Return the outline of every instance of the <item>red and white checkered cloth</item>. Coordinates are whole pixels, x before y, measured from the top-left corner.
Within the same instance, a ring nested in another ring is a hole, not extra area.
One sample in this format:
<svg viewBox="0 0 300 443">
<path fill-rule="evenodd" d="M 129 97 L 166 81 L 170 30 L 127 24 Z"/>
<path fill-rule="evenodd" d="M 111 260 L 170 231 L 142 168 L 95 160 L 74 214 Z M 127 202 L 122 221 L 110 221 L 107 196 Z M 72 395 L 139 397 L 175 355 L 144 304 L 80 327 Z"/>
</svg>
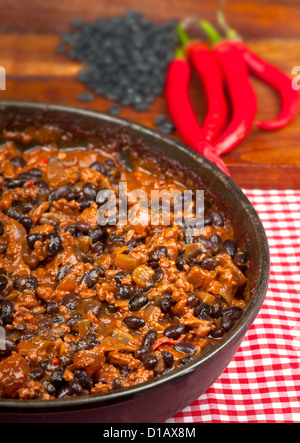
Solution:
<svg viewBox="0 0 300 443">
<path fill-rule="evenodd" d="M 245 337 L 234 359 L 225 371 L 209 390 L 191 405 L 166 422 L 171 423 L 238 423 L 293 423 L 300 422 L 300 191 L 274 191 L 248 190 L 245 193 L 256 209 L 264 225 L 269 241 L 271 257 L 271 275 L 269 289 L 261 311 Z"/>
</svg>

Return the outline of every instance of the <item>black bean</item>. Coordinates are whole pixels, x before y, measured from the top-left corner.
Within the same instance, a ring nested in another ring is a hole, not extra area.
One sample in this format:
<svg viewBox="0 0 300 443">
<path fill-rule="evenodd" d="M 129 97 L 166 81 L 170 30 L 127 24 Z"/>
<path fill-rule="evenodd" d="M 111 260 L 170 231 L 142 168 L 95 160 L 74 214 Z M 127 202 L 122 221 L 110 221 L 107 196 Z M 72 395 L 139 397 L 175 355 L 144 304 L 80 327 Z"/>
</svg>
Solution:
<svg viewBox="0 0 300 443">
<path fill-rule="evenodd" d="M 225 225 L 225 221 L 223 216 L 218 211 L 214 210 L 210 212 L 209 216 L 214 226 L 218 227 L 222 227 Z"/>
<path fill-rule="evenodd" d="M 90 302 L 86 304 L 85 308 L 85 312 L 92 312 L 95 317 L 100 317 L 102 309 L 101 303 L 99 302 Z"/>
<path fill-rule="evenodd" d="M 218 265 L 218 263 L 213 257 L 207 256 L 205 256 L 201 263 L 201 267 L 206 270 L 210 271 L 214 271 Z"/>
<path fill-rule="evenodd" d="M 56 277 L 58 282 L 61 282 L 66 275 L 67 275 L 72 271 L 73 265 L 64 265 L 58 272 L 57 277 Z"/>
<path fill-rule="evenodd" d="M 171 368 L 173 365 L 174 361 L 174 357 L 172 353 L 168 351 L 162 351 L 161 354 L 166 368 Z"/>
<path fill-rule="evenodd" d="M 158 282 L 162 280 L 164 276 L 164 274 L 163 270 L 159 268 L 160 269 L 157 269 L 155 273 L 152 277 L 152 278 L 154 282 Z"/>
<path fill-rule="evenodd" d="M 104 272 L 102 268 L 98 267 L 97 268 L 93 268 L 85 273 L 81 281 L 86 283 L 87 287 L 90 289 L 92 289 L 98 282 L 100 278 L 104 276 Z"/>
<path fill-rule="evenodd" d="M 63 297 L 62 304 L 63 305 L 67 307 L 69 311 L 75 311 L 79 302 L 79 297 L 74 294 L 70 293 Z"/>
<path fill-rule="evenodd" d="M 182 323 L 178 323 L 170 326 L 165 329 L 163 335 L 169 338 L 176 340 L 182 335 L 185 333 L 185 325 L 182 324 Z"/>
<path fill-rule="evenodd" d="M 208 250 L 212 249 L 213 245 L 213 244 L 210 239 L 207 238 L 202 236 L 198 236 L 200 237 L 197 237 L 197 242 L 199 242 L 203 245 L 206 250 Z"/>
<path fill-rule="evenodd" d="M 156 356 L 152 353 L 148 353 L 142 358 L 142 362 L 145 368 L 145 369 L 150 370 L 154 370 L 158 363 L 158 360 Z"/>
<path fill-rule="evenodd" d="M 133 311 L 137 311 L 147 304 L 149 300 L 147 295 L 143 293 L 133 296 L 129 301 L 129 308 Z"/>
<path fill-rule="evenodd" d="M 11 207 L 6 211 L 6 215 L 11 218 L 17 221 L 19 221 L 22 216 L 19 211 L 12 207 Z"/>
<path fill-rule="evenodd" d="M 167 248 L 164 246 L 159 246 L 150 251 L 148 255 L 150 263 L 151 262 L 156 262 L 160 260 L 160 259 L 164 257 L 168 259 L 170 259 Z"/>
<path fill-rule="evenodd" d="M 223 243 L 223 247 L 227 254 L 230 255 L 231 258 L 234 258 L 235 254 L 236 254 L 238 249 L 235 241 L 230 239 L 228 239 Z"/>
<path fill-rule="evenodd" d="M 117 390 L 123 387 L 123 383 L 121 379 L 117 377 L 113 380 L 112 384 L 112 388 L 113 390 Z"/>
<path fill-rule="evenodd" d="M 55 256 L 60 252 L 63 250 L 62 240 L 60 236 L 59 235 L 54 233 L 49 235 L 48 238 L 49 241 L 47 245 L 47 250 L 50 256 Z"/>
<path fill-rule="evenodd" d="M 184 266 L 189 264 L 187 260 L 180 258 L 182 259 L 177 259 L 175 262 L 175 264 L 176 266 L 179 271 L 183 271 L 184 270 Z"/>
<path fill-rule="evenodd" d="M 99 191 L 99 188 L 95 185 L 92 183 L 88 182 L 84 184 L 83 189 L 83 194 L 87 197 L 94 201 L 96 201 L 96 198 Z"/>
<path fill-rule="evenodd" d="M 243 310 L 241 308 L 232 306 L 233 307 L 228 308 L 223 311 L 224 316 L 225 315 L 229 314 L 233 319 L 235 321 L 239 319 L 242 315 L 243 314 Z"/>
<path fill-rule="evenodd" d="M 234 259 L 234 264 L 240 268 L 242 268 L 243 269 L 246 265 L 248 261 L 248 256 L 246 252 L 242 250 L 240 250 L 235 254 Z"/>
<path fill-rule="evenodd" d="M 12 301 L 6 299 L 2 301 L 1 302 L 1 309 L 0 318 L 3 322 L 4 324 L 8 324 L 12 322 L 14 317 L 14 306 L 12 302 Z"/>
<path fill-rule="evenodd" d="M 45 195 L 49 194 L 50 190 L 48 184 L 43 180 L 39 179 L 37 183 L 36 184 L 39 188 L 39 192 L 41 195 Z"/>
<path fill-rule="evenodd" d="M 44 377 L 45 373 L 43 369 L 40 367 L 38 367 L 34 369 L 30 372 L 30 378 L 36 381 L 41 381 Z"/>
<path fill-rule="evenodd" d="M 71 392 L 71 394 L 77 395 L 81 394 L 83 389 L 81 385 L 77 379 L 74 379 L 68 383 L 68 387 Z"/>
<path fill-rule="evenodd" d="M 145 322 L 141 317 L 133 316 L 128 316 L 123 319 L 123 321 L 124 325 L 128 327 L 130 329 L 136 330 L 144 326 L 145 326 Z"/>
<path fill-rule="evenodd" d="M 210 313 L 211 317 L 215 318 L 219 318 L 221 317 L 223 312 L 222 307 L 219 303 L 216 303 L 212 305 L 211 311 Z"/>
<path fill-rule="evenodd" d="M 191 355 L 194 355 L 196 352 L 196 347 L 190 343 L 188 342 L 181 341 L 181 342 L 175 344 L 174 347 L 177 351 L 183 353 Z"/>
<path fill-rule="evenodd" d="M 80 207 L 80 211 L 84 211 L 82 210 L 89 208 L 94 202 L 94 200 L 84 195 L 78 198 L 77 203 L 78 203 Z"/>
<path fill-rule="evenodd" d="M 188 301 L 187 299 L 188 305 L 189 307 L 194 308 L 200 305 L 202 305 L 202 301 L 201 297 L 200 297 L 196 294 L 192 294 L 194 293 L 190 294 L 189 293 Z"/>
<path fill-rule="evenodd" d="M 26 236 L 26 240 L 29 247 L 32 251 L 34 250 L 34 246 L 37 241 L 43 242 L 43 238 L 41 234 L 37 234 L 33 233 L 35 234 L 30 234 Z"/>
<path fill-rule="evenodd" d="M 90 93 L 87 92 L 85 93 L 86 92 L 79 94 L 77 97 L 78 100 L 82 102 L 90 102 L 94 100 L 94 95 Z"/>
<path fill-rule="evenodd" d="M 33 223 L 32 219 L 29 217 L 25 217 L 27 216 L 23 217 L 19 219 L 19 223 L 23 225 L 23 226 L 26 230 L 28 233 L 32 227 Z"/>
<path fill-rule="evenodd" d="M 91 168 L 102 174 L 106 173 L 105 172 L 105 168 L 103 164 L 104 163 L 101 163 L 97 161 L 94 162 L 88 167 Z"/>
<path fill-rule="evenodd" d="M 99 227 L 95 229 L 93 229 L 90 233 L 90 237 L 93 244 L 103 241 L 106 237 L 106 233 L 104 229 Z"/>
<path fill-rule="evenodd" d="M 171 301 L 167 298 L 166 297 L 162 297 L 158 302 L 158 305 L 163 313 L 166 313 L 170 311 L 172 307 Z"/>
<path fill-rule="evenodd" d="M 58 393 L 57 398 L 60 399 L 65 398 L 73 394 L 72 393 L 72 392 L 70 388 L 68 387 L 70 386 L 65 386 L 61 388 Z"/>
<path fill-rule="evenodd" d="M 193 362 L 193 357 L 191 356 L 187 356 L 183 358 L 182 358 L 180 362 L 181 365 L 184 365 L 190 363 L 192 360 Z"/>
<path fill-rule="evenodd" d="M 1 220 L 0 222 L 0 235 L 1 237 L 4 233 L 5 232 L 3 223 L 2 222 Z"/>
<path fill-rule="evenodd" d="M 27 180 L 22 178 L 6 179 L 8 178 L 4 179 L 4 187 L 8 189 L 12 189 L 21 188 L 23 187 Z"/>
<path fill-rule="evenodd" d="M 56 301 L 52 301 L 48 303 L 46 307 L 46 313 L 50 315 L 56 315 L 60 312 L 58 303 Z"/>
<path fill-rule="evenodd" d="M 75 369 L 74 374 L 75 377 L 79 382 L 83 388 L 89 390 L 92 388 L 93 384 L 93 383 L 91 379 L 84 370 L 80 369 Z"/>
<path fill-rule="evenodd" d="M 133 294 L 133 290 L 130 286 L 126 285 L 122 285 L 119 289 L 118 293 L 116 294 L 116 298 L 118 298 L 124 300 L 131 298 Z"/>
<path fill-rule="evenodd" d="M 219 327 L 215 327 L 215 328 L 211 330 L 209 336 L 212 338 L 217 339 L 221 338 L 224 334 L 224 330 L 223 329 Z"/>
<path fill-rule="evenodd" d="M 108 112 L 110 115 L 117 116 L 120 114 L 121 110 L 120 106 L 116 104 L 114 104 L 109 108 Z"/>
<path fill-rule="evenodd" d="M 89 223 L 82 221 L 79 221 L 75 222 L 75 229 L 79 232 L 83 234 L 88 234 L 91 229 L 91 227 Z"/>
<path fill-rule="evenodd" d="M 24 291 L 30 289 L 34 290 L 35 289 L 38 287 L 38 281 L 36 277 L 32 275 L 21 275 L 15 279 L 14 284 L 15 289 L 22 291 Z"/>
<path fill-rule="evenodd" d="M 10 161 L 15 168 L 22 168 L 26 166 L 27 164 L 25 160 L 22 156 L 16 156 L 12 158 L 11 157 Z"/>
<path fill-rule="evenodd" d="M 4 255 L 7 251 L 8 250 L 8 246 L 6 244 L 2 243 L 0 243 L 0 254 Z"/>
<path fill-rule="evenodd" d="M 155 330 L 151 329 L 153 330 L 149 330 L 145 335 L 142 342 L 143 346 L 148 347 L 153 346 L 157 339 L 158 335 L 158 334 Z"/>
<path fill-rule="evenodd" d="M 228 332 L 233 326 L 234 324 L 234 320 L 230 313 L 224 314 L 221 320 L 221 327 L 222 327 L 224 331 Z"/>
<path fill-rule="evenodd" d="M 92 253 L 97 255 L 99 256 L 103 255 L 103 254 L 105 250 L 105 245 L 103 243 L 99 242 L 97 242 L 97 243 L 93 245 L 92 252 Z"/>
<path fill-rule="evenodd" d="M 76 200 L 78 196 L 78 195 L 77 191 L 73 188 L 68 186 L 62 186 L 58 188 L 57 188 L 49 194 L 48 199 L 51 202 L 56 201 L 61 199 L 65 199 L 68 201 Z"/>
<path fill-rule="evenodd" d="M 152 352 L 153 350 L 151 346 L 140 346 L 134 353 L 134 357 L 141 360 L 146 354 Z"/>
<path fill-rule="evenodd" d="M 111 195 L 111 191 L 109 189 L 105 188 L 102 188 L 97 195 L 96 201 L 98 204 L 98 206 L 101 206 L 107 203 Z"/>
<path fill-rule="evenodd" d="M 0 275 L 0 292 L 4 290 L 6 287 L 8 283 L 8 282 L 7 278 L 3 275 Z"/>
<path fill-rule="evenodd" d="M 56 387 L 51 383 L 47 383 L 46 389 L 49 394 L 54 397 L 55 395 L 56 397 L 57 392 Z"/>
<path fill-rule="evenodd" d="M 28 171 L 27 170 L 27 174 L 29 174 L 34 177 L 39 178 L 41 178 L 43 176 L 43 172 L 37 168 L 33 168 Z"/>
<path fill-rule="evenodd" d="M 86 338 L 79 340 L 77 344 L 80 351 L 81 350 L 90 350 L 94 348 L 95 347 L 99 346 L 100 342 L 91 338 L 86 337 Z"/>
</svg>

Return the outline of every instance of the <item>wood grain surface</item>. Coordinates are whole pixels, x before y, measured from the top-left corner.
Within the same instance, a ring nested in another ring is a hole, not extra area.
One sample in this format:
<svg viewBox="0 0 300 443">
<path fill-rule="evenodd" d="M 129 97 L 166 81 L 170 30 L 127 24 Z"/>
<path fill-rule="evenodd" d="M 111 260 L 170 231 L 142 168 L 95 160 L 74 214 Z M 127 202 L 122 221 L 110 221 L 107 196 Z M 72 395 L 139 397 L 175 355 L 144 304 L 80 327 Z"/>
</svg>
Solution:
<svg viewBox="0 0 300 443">
<path fill-rule="evenodd" d="M 77 81 L 76 74 L 82 66 L 55 52 L 62 32 L 71 30 L 70 22 L 76 17 L 80 17 L 86 22 L 90 22 L 99 17 L 121 16 L 129 9 L 139 10 L 148 18 L 160 23 L 173 18 L 180 20 L 193 14 L 215 22 L 216 0 L 146 0 L 142 2 L 135 0 L 62 0 L 58 1 L 38 0 L 0 0 L 0 65 L 5 68 L 7 76 L 6 91 L 0 91 L 0 100 L 24 100 L 82 106 L 77 99 L 78 94 L 85 91 L 85 87 Z M 224 8 L 229 21 L 246 39 L 251 48 L 265 59 L 273 63 L 290 75 L 294 66 L 300 66 L 300 0 L 254 0 L 250 1 L 227 0 Z M 274 132 L 265 132 L 254 128 L 245 141 L 231 153 L 223 157 L 234 179 L 241 187 L 248 188 L 281 189 L 300 189 L 300 116 L 291 125 L 282 130 Z M 266 120 L 275 116 L 279 110 L 280 102 L 275 92 L 254 78 L 253 85 L 257 94 L 259 107 L 257 118 Z M 132 108 L 122 108 L 121 116 L 154 128 L 154 118 L 161 113 L 167 113 L 166 105 L 163 95 L 153 103 L 148 112 L 137 112 Z M 194 77 L 191 87 L 191 98 L 201 122 L 204 118 L 206 110 L 203 92 L 198 81 Z M 86 108 L 106 112 L 112 103 L 101 96 L 97 96 L 94 101 L 83 106 Z"/>
</svg>

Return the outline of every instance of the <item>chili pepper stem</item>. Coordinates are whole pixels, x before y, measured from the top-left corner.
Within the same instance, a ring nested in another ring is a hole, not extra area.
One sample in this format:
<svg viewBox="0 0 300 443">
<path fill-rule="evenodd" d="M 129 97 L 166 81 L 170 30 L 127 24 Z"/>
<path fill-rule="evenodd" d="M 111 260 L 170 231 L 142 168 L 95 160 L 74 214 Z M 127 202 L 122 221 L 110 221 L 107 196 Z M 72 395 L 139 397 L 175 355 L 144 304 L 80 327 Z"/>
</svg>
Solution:
<svg viewBox="0 0 300 443">
<path fill-rule="evenodd" d="M 239 34 L 238 34 L 236 30 L 230 27 L 225 17 L 224 13 L 222 9 L 222 2 L 219 2 L 219 6 L 217 12 L 217 19 L 219 24 L 224 31 L 227 39 L 232 40 L 241 40 L 241 38 Z"/>
<path fill-rule="evenodd" d="M 213 46 L 214 46 L 223 40 L 223 38 L 220 34 L 209 22 L 201 20 L 199 20 L 198 23 L 199 25 L 207 35 L 209 38 Z"/>
<path fill-rule="evenodd" d="M 180 43 L 184 46 L 186 46 L 190 41 L 190 39 L 184 27 L 184 25 L 185 24 L 181 23 L 177 26 L 177 32 L 179 39 Z"/>
</svg>

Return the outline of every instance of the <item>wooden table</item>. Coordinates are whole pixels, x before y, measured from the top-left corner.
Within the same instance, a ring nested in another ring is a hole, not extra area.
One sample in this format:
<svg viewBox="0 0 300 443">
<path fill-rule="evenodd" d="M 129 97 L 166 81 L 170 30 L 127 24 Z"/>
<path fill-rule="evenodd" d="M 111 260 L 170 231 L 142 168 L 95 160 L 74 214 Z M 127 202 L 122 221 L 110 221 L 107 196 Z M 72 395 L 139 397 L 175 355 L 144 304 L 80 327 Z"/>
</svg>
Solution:
<svg viewBox="0 0 300 443">
<path fill-rule="evenodd" d="M 85 91 L 85 87 L 76 80 L 76 74 L 82 66 L 55 52 L 61 33 L 70 30 L 70 23 L 75 17 L 80 17 L 87 22 L 93 21 L 98 17 L 110 17 L 114 15 L 122 15 L 129 9 L 138 9 L 149 19 L 161 23 L 171 18 L 182 19 L 193 14 L 214 21 L 218 0 L 147 0 L 143 2 L 135 0 L 63 0 L 57 1 L 23 0 L 0 0 L 0 65 L 5 68 L 7 75 L 7 91 L 0 91 L 0 100 L 16 99 L 81 106 L 77 99 L 78 94 Z M 226 0 L 225 12 L 231 23 L 247 40 L 253 50 L 291 75 L 292 67 L 300 65 L 300 0 Z M 270 133 L 254 129 L 245 141 L 233 152 L 224 157 L 234 179 L 241 187 L 250 188 L 279 189 L 300 189 L 300 116 L 295 122 L 285 129 Z M 253 80 L 259 103 L 258 119 L 269 119 L 277 114 L 279 107 L 278 98 L 274 92 L 260 82 Z M 128 118 L 152 127 L 156 115 L 167 112 L 164 97 L 159 97 L 147 112 L 137 113 L 131 108 L 123 108 L 121 116 Z M 193 102 L 201 119 L 205 114 L 205 103 L 200 85 L 194 80 L 192 90 Z M 96 100 L 83 106 L 94 110 L 107 111 L 111 103 L 99 95 Z"/>
</svg>

